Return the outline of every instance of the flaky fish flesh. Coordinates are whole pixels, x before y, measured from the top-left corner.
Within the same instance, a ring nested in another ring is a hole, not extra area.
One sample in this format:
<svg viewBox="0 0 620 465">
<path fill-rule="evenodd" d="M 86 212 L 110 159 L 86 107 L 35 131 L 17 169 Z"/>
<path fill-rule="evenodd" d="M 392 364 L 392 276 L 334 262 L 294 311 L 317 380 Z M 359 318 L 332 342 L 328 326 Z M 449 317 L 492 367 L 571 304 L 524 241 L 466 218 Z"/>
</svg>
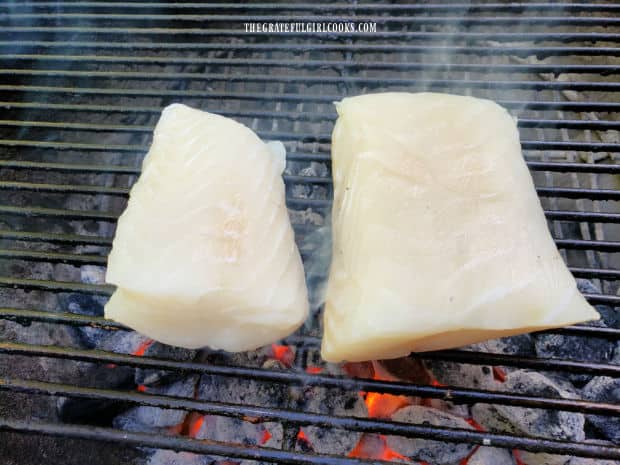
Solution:
<svg viewBox="0 0 620 465">
<path fill-rule="evenodd" d="M 502 107 L 488 100 L 434 93 L 386 93 L 347 98 L 337 104 L 338 118 L 332 137 L 332 169 L 334 178 L 333 235 L 333 257 L 327 286 L 322 357 L 329 361 L 357 361 L 398 357 L 413 352 L 457 347 L 488 339 L 597 319 L 599 314 L 586 302 L 556 248 L 520 148 L 519 135 L 515 121 Z"/>
<path fill-rule="evenodd" d="M 152 146 L 144 161 L 140 178 L 132 188 L 128 205 L 119 220 L 109 259 L 106 280 L 118 287 L 105 307 L 105 316 L 122 323 L 158 341 L 188 348 L 208 347 L 230 351 L 250 350 L 286 337 L 305 321 L 308 311 L 307 292 L 303 268 L 285 203 L 285 189 L 281 175 L 285 166 L 285 151 L 281 143 L 264 143 L 248 128 L 230 119 L 174 103 L 164 110 L 155 129 Z"/>
</svg>

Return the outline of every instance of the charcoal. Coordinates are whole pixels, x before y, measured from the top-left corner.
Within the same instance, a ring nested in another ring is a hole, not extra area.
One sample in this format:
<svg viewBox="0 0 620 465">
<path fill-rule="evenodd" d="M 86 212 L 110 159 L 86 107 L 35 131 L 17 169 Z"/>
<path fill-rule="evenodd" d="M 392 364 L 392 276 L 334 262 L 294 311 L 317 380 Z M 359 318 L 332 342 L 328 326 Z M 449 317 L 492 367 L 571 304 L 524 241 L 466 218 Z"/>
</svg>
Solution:
<svg viewBox="0 0 620 465">
<path fill-rule="evenodd" d="M 475 420 L 488 430 L 500 432 L 506 432 L 558 439 L 581 441 L 585 439 L 584 427 L 585 419 L 583 415 L 579 413 L 537 409 L 530 409 L 500 405 L 476 404 L 472 407 L 472 414 Z M 571 388 L 559 380 L 553 380 L 541 373 L 525 370 L 517 370 L 508 374 L 505 382 L 498 385 L 502 390 L 540 397 L 563 398 L 575 398 L 575 394 L 567 389 Z"/>
<path fill-rule="evenodd" d="M 163 409 L 155 407 L 145 406 L 139 406 L 133 408 L 122 414 L 117 416 L 114 420 L 114 427 L 122 429 L 132 431 L 160 432 L 161 428 L 168 428 L 176 426 L 183 422 L 187 412 L 180 410 Z M 193 398 L 196 383 L 198 379 L 198 375 L 189 376 L 183 380 L 164 387 L 157 387 L 149 388 L 149 393 L 154 394 L 162 394 L 179 397 Z"/>
<path fill-rule="evenodd" d="M 514 465 L 515 463 L 514 459 L 511 453 L 508 450 L 489 447 L 479 447 L 476 452 L 472 455 L 466 465 Z"/>
<path fill-rule="evenodd" d="M 614 404 L 620 403 L 620 379 L 616 379 L 608 377 L 594 377 L 584 388 L 583 392 L 585 398 L 589 400 Z M 620 444 L 620 418 L 612 416 L 592 415 L 587 415 L 586 418 L 604 437 L 612 441 L 616 444 Z"/>
<path fill-rule="evenodd" d="M 209 465 L 214 464 L 216 460 L 212 457 L 204 455 L 199 455 L 187 452 L 178 452 L 160 449 L 154 451 L 148 460 L 147 465 Z"/>
<path fill-rule="evenodd" d="M 266 422 L 254 423 L 235 418 L 211 415 L 207 415 L 203 417 L 200 429 L 193 435 L 198 439 L 206 439 L 223 442 L 241 444 L 249 446 L 265 446 L 275 448 L 282 447 L 283 429 L 281 424 L 274 422 Z M 265 432 L 268 432 L 269 439 L 266 439 Z"/>
<path fill-rule="evenodd" d="M 467 350 L 478 351 L 488 353 L 500 353 L 514 355 L 530 356 L 534 354 L 535 350 L 533 337 L 529 334 L 524 334 L 522 335 L 513 336 L 497 339 L 489 340 L 468 346 Z"/>
<path fill-rule="evenodd" d="M 480 389 L 495 389 L 500 383 L 494 379 L 491 366 L 486 366 L 472 365 L 441 361 L 438 360 L 426 361 L 427 366 L 437 381 L 444 385 Z"/>
<path fill-rule="evenodd" d="M 316 212 L 312 208 L 308 208 L 304 210 L 297 210 L 289 209 L 289 216 L 293 224 L 305 224 L 312 225 L 321 226 L 325 224 L 325 220 L 324 216 Z"/>
<path fill-rule="evenodd" d="M 298 175 L 301 176 L 324 177 L 329 177 L 329 171 L 326 164 L 313 161 L 307 166 L 299 170 Z"/>
<path fill-rule="evenodd" d="M 525 451 L 520 451 L 520 457 L 523 463 L 529 465 L 569 465 L 571 458 L 567 456 L 543 453 L 533 453 Z"/>
<path fill-rule="evenodd" d="M 348 431 L 335 428 L 323 428 L 312 426 L 305 426 L 303 429 L 307 442 L 315 453 L 342 455 L 346 456 L 355 446 L 360 440 L 362 433 L 352 431 Z M 302 452 L 307 445 L 304 441 L 297 441 L 295 449 Z"/>
<path fill-rule="evenodd" d="M 397 436 L 387 436 L 387 442 L 390 447 L 399 453 L 417 460 L 433 463 L 454 463 L 466 458 L 473 448 L 472 444 L 440 442 L 416 438 L 405 438 Z M 420 406 L 409 406 L 399 410 L 392 416 L 392 420 L 399 422 L 465 429 L 474 429 L 471 425 L 462 418 L 432 408 Z"/>
<path fill-rule="evenodd" d="M 601 320 L 583 323 L 584 325 L 591 326 L 602 326 L 612 328 L 616 328 L 620 327 L 620 313 L 611 307 L 603 305 L 594 306 L 601 316 Z M 590 281 L 585 279 L 577 279 L 578 290 L 585 294 L 598 294 L 602 291 Z"/>
<path fill-rule="evenodd" d="M 184 373 L 172 372 L 169 370 L 160 370 L 139 368 L 135 370 L 135 384 L 140 385 L 151 386 L 175 382 L 186 376 Z M 181 361 L 188 361 L 193 360 L 196 355 L 196 351 L 167 345 L 155 342 L 148 347 L 144 352 L 144 356 Z"/>
<path fill-rule="evenodd" d="M 546 358 L 573 359 L 586 362 L 603 363 L 609 362 L 613 357 L 616 346 L 613 342 L 603 339 L 591 337 L 582 337 L 569 335 L 553 334 L 539 334 L 534 337 L 537 357 Z M 582 384 L 589 381 L 593 376 L 585 374 L 568 373 L 564 376 L 575 384 Z"/>
<path fill-rule="evenodd" d="M 356 392 L 345 392 L 338 390 L 319 387 L 307 387 L 303 389 L 302 396 L 300 400 L 300 407 L 309 412 L 337 415 L 344 415 L 355 416 L 365 418 L 368 416 L 368 411 L 361 395 Z"/>
</svg>

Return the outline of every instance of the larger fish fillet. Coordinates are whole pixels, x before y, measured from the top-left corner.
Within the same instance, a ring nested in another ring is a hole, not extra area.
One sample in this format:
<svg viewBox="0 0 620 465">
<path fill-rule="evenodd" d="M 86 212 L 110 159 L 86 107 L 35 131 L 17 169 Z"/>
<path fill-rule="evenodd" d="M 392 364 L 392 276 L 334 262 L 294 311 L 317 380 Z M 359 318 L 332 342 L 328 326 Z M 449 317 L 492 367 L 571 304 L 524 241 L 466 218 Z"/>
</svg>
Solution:
<svg viewBox="0 0 620 465">
<path fill-rule="evenodd" d="M 597 319 L 599 314 L 586 302 L 556 248 L 520 148 L 519 135 L 514 119 L 501 107 L 489 100 L 433 93 L 386 93 L 347 98 L 337 104 L 338 118 L 332 137 L 332 167 L 334 179 L 333 234 L 333 256 L 326 296 L 322 357 L 329 361 L 399 358 L 413 351 L 425 351 L 456 347 L 488 339 Z"/>
<path fill-rule="evenodd" d="M 250 129 L 230 119 L 174 103 L 164 110 L 154 132 L 153 143 L 144 161 L 141 176 L 131 190 L 128 206 L 120 218 L 108 261 L 107 282 L 115 284 L 117 289 L 105 307 L 105 316 L 125 324 L 158 341 L 188 348 L 208 347 L 230 351 L 250 350 L 288 336 L 305 320 L 308 312 L 307 292 L 303 268 L 286 208 L 284 184 L 281 175 L 285 166 L 285 148 L 279 143 L 266 144 Z"/>
</svg>

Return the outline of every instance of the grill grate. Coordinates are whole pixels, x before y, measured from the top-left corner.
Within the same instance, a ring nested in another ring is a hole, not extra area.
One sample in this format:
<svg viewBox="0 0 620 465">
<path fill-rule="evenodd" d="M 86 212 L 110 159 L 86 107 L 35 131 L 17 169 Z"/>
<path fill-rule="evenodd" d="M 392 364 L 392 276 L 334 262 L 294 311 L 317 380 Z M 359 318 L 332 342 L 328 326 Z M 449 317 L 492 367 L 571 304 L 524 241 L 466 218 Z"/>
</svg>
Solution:
<svg viewBox="0 0 620 465">
<path fill-rule="evenodd" d="M 313 212 L 323 219 L 330 205 L 331 185 L 330 175 L 300 175 L 298 166 L 329 162 L 330 134 L 335 114 L 331 103 L 345 95 L 391 90 L 433 90 L 493 98 L 517 116 L 525 156 L 557 244 L 575 277 L 590 279 L 601 292 L 585 294 L 590 303 L 618 307 L 620 224 L 618 176 L 620 63 L 620 5 L 613 3 L 420 3 L 413 5 L 384 3 L 236 3 L 104 1 L 26 2 L 0 3 L 0 224 L 0 325 L 17 323 L 26 336 L 33 326 L 101 329 L 112 334 L 128 331 L 121 325 L 93 315 L 77 313 L 66 306 L 66 297 L 76 294 L 104 300 L 113 289 L 84 271 L 105 266 L 116 220 L 122 211 L 160 110 L 175 100 L 238 119 L 254 129 L 262 138 L 283 140 L 287 146 L 287 203 L 292 212 Z M 12 432 L 193 452 L 231 458 L 295 464 L 354 464 L 357 458 L 296 451 L 289 436 L 300 424 L 576 456 L 620 460 L 620 447 L 614 444 L 550 439 L 513 433 L 495 433 L 308 412 L 262 405 L 245 405 L 70 384 L 45 371 L 25 377 L 0 376 L 0 396 L 10 393 L 119 402 L 245 419 L 250 418 L 279 422 L 285 428 L 283 450 L 49 421 L 26 421 L 6 413 L 0 402 L 0 438 Z M 333 388 L 345 392 L 376 392 L 448 400 L 457 404 L 489 404 L 620 417 L 620 404 L 451 386 L 434 386 L 306 373 L 306 355 L 318 348 L 318 325 L 312 324 L 285 342 L 297 348 L 295 367 L 282 370 L 134 355 L 67 344 L 32 343 L 28 338 L 0 337 L 0 368 L 24 359 L 52 359 L 70 366 L 109 364 L 187 374 L 211 375 L 276 385 Z M 568 374 L 619 377 L 617 358 L 601 362 L 525 355 L 454 350 L 423 354 L 424 360 L 513 367 Z M 377 22 L 376 34 L 244 33 L 244 21 L 336 21 Z M 543 333 L 601 339 L 619 345 L 620 327 L 573 326 Z M 306 221 L 293 224 L 300 243 L 315 231 L 317 224 Z M 298 193 L 325 188 L 324 198 Z"/>
</svg>

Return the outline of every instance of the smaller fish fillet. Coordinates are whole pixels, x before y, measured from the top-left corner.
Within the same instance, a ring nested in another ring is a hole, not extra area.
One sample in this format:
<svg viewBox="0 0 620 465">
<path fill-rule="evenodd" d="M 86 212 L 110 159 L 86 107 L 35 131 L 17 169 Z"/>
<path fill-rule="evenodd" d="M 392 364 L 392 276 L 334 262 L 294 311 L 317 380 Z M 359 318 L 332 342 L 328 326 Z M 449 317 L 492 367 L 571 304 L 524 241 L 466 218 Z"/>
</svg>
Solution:
<svg viewBox="0 0 620 465">
<path fill-rule="evenodd" d="M 153 144 L 143 162 L 142 174 L 131 190 L 129 202 L 119 221 L 108 263 L 106 282 L 116 285 L 117 289 L 105 307 L 105 316 L 129 326 L 158 341 L 187 348 L 210 347 L 234 352 L 254 349 L 287 336 L 299 327 L 308 315 L 308 302 L 303 267 L 286 208 L 284 183 L 281 176 L 285 166 L 285 152 L 282 143 L 264 143 L 248 128 L 230 119 L 177 104 L 164 109 L 154 132 Z"/>
</svg>

